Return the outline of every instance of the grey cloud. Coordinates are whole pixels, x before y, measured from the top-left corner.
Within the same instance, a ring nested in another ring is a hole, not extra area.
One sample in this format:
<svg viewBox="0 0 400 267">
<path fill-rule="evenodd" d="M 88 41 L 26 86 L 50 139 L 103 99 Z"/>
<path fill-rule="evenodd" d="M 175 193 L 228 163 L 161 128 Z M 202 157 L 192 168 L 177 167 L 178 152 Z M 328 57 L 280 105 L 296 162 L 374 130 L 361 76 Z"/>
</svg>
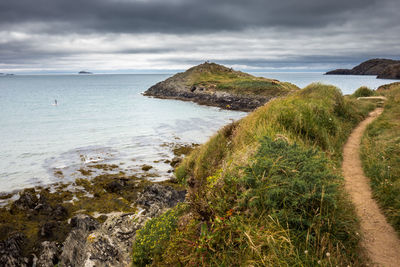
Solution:
<svg viewBox="0 0 400 267">
<path fill-rule="evenodd" d="M 400 10 L 400 1 L 396 0 L 225 0 L 90 0 L 82 1 L 60 0 L 0 0 L 0 58 L 0 67 L 5 68 L 22 69 L 31 66 L 45 66 L 49 69 L 66 68 L 82 64 L 105 67 L 109 61 L 116 60 L 110 68 L 124 62 L 124 69 L 135 64 L 152 64 L 168 68 L 198 64 L 203 60 L 211 60 L 228 65 L 240 65 L 252 68 L 267 68 L 329 65 L 338 67 L 351 66 L 372 57 L 384 57 L 399 58 L 400 44 L 398 11 Z M 27 36 L 14 36 L 13 33 L 21 33 Z M 142 36 L 152 37 L 147 39 Z"/>
<path fill-rule="evenodd" d="M 265 1 L 261 0 L 188 0 L 184 1 L 168 0 L 131 1 L 125 0 L 91 0 L 81 1 L 59 0 L 20 0 L 16 1 L 0 1 L 0 24 L 5 28 L 21 24 L 38 23 L 49 24 L 45 29 L 49 32 L 107 32 L 122 33 L 145 32 L 184 33 L 242 30 L 253 27 L 293 27 L 297 28 L 308 27 L 314 28 L 334 24 L 339 25 L 355 19 L 368 19 L 372 9 L 377 15 L 386 13 L 388 6 L 397 4 L 398 0 L 340 0 L 332 1 L 310 0 L 288 0 L 284 1 L 278 0 Z"/>
</svg>

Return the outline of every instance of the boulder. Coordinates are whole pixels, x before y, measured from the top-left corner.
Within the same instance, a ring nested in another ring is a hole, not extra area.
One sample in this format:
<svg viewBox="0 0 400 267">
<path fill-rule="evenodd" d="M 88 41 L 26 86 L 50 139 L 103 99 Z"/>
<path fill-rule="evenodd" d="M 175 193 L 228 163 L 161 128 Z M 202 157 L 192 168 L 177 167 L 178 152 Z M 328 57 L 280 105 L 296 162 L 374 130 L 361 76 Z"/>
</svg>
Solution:
<svg viewBox="0 0 400 267">
<path fill-rule="evenodd" d="M 60 258 L 58 258 L 61 253 L 61 249 L 60 245 L 55 242 L 45 241 L 41 243 L 41 252 L 39 257 L 37 261 L 37 266 L 46 267 L 53 267 L 58 263 L 59 259 Z"/>
<path fill-rule="evenodd" d="M 19 266 L 23 267 L 25 266 L 29 266 L 29 259 L 23 256 L 23 248 L 27 241 L 26 236 L 21 233 L 15 233 L 10 236 L 5 240 L 0 242 L 0 266 Z"/>
</svg>

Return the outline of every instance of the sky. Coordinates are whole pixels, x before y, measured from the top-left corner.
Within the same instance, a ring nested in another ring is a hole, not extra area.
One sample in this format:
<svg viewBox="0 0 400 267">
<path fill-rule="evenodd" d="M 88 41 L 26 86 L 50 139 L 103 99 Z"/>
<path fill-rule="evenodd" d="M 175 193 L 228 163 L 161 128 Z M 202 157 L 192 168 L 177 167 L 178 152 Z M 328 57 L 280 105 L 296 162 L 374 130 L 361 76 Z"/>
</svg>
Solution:
<svg viewBox="0 0 400 267">
<path fill-rule="evenodd" d="M 237 69 L 259 71 L 265 70 L 274 71 L 322 71 L 336 68 L 351 67 L 371 58 L 387 58 L 400 59 L 400 0 L 189 0 L 15 0 L 0 0 L 0 72 L 7 73 L 74 73 L 84 70 L 100 73 L 123 73 L 171 71 L 184 69 L 206 61 L 217 62 Z"/>
</svg>

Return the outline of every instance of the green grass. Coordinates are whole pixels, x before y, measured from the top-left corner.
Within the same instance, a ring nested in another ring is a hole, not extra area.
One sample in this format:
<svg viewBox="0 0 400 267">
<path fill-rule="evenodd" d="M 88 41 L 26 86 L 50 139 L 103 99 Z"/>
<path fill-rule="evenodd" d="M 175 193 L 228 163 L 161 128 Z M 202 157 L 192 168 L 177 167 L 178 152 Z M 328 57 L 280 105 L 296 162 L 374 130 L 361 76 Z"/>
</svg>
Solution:
<svg viewBox="0 0 400 267">
<path fill-rule="evenodd" d="M 381 91 L 388 99 L 383 114 L 367 127 L 367 129 L 362 140 L 361 155 L 364 171 L 371 181 L 371 186 L 373 191 L 373 195 L 383 210 L 388 220 L 400 234 L 400 140 L 400 83 L 387 90 Z"/>
<path fill-rule="evenodd" d="M 189 210 L 178 219 L 177 227 L 152 263 L 154 265 L 185 266 L 251 266 L 311 266 L 320 264 L 324 266 L 355 266 L 365 264 L 359 255 L 356 214 L 343 191 L 343 182 L 339 171 L 342 147 L 353 127 L 364 118 L 374 108 L 374 104 L 357 101 L 351 97 L 344 97 L 336 87 L 319 84 L 312 84 L 304 89 L 286 97 L 274 100 L 256 110 L 240 121 L 226 126 L 205 144 L 195 149 L 176 170 L 176 175 L 180 182 L 187 185 Z"/>
<path fill-rule="evenodd" d="M 352 95 L 352 96 L 357 97 L 366 97 L 373 96 L 375 95 L 375 91 L 368 88 L 368 87 L 362 86 L 364 87 L 361 87 L 355 91 Z"/>
<path fill-rule="evenodd" d="M 238 71 L 233 70 L 217 64 L 211 63 L 206 63 L 188 70 L 187 72 L 183 74 L 188 86 L 204 87 L 205 88 L 217 91 L 223 91 L 235 94 L 259 96 L 266 96 L 268 97 L 284 95 L 292 91 L 298 90 L 298 87 L 293 84 L 265 78 L 261 77 L 256 77 L 252 75 Z"/>
</svg>

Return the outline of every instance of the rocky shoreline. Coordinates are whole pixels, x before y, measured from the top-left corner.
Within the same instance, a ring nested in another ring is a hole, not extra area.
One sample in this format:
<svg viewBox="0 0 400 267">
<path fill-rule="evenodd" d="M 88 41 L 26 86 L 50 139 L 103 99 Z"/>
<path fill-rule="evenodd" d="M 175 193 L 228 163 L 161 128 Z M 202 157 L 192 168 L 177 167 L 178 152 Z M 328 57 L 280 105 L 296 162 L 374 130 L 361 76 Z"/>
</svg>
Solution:
<svg viewBox="0 0 400 267">
<path fill-rule="evenodd" d="M 235 110 L 248 112 L 253 110 L 258 107 L 263 105 L 275 97 L 260 97 L 254 96 L 250 97 L 233 95 L 225 92 L 202 92 L 204 90 L 198 90 L 201 92 L 192 91 L 182 91 L 168 88 L 164 87 L 162 82 L 153 86 L 147 90 L 144 94 L 146 96 L 150 96 L 162 99 L 173 99 L 187 101 L 191 101 L 201 105 L 213 106 L 225 109 Z"/>
<path fill-rule="evenodd" d="M 153 184 L 146 187 L 139 194 L 136 202 L 138 211 L 129 213 L 123 212 L 110 213 L 102 223 L 99 217 L 95 217 L 82 213 L 77 214 L 67 220 L 66 228 L 71 229 L 63 242 L 54 241 L 52 237 L 57 234 L 57 224 L 61 224 L 68 216 L 66 209 L 59 205 L 54 209 L 44 201 L 36 198 L 35 192 L 27 190 L 23 192 L 20 199 L 13 203 L 29 215 L 47 208 L 51 214 L 48 218 L 57 218 L 57 221 L 50 220 L 42 225 L 38 234 L 44 240 L 37 246 L 33 248 L 32 253 L 27 255 L 26 247 L 29 242 L 27 236 L 20 232 L 13 233 L 6 239 L 0 242 L 0 266 L 53 266 L 57 263 L 61 266 L 125 266 L 130 263 L 131 247 L 137 230 L 141 228 L 147 220 L 159 215 L 169 208 L 173 207 L 179 202 L 185 201 L 186 190 L 177 190 L 172 187 L 159 184 Z"/>
<path fill-rule="evenodd" d="M 161 182 L 152 182 L 146 179 L 133 176 L 128 176 L 121 171 L 116 173 L 115 166 L 103 166 L 102 173 L 92 178 L 87 177 L 78 179 L 73 183 L 60 183 L 52 186 L 28 188 L 18 192 L 19 198 L 0 208 L 0 266 L 69 266 L 127 266 L 131 260 L 132 246 L 136 232 L 150 219 L 161 214 L 178 203 L 185 201 L 186 190 L 172 179 Z M 191 151 L 197 144 L 168 144 L 175 156 L 172 160 L 165 160 L 173 167 L 181 160 L 183 156 Z"/>
</svg>

